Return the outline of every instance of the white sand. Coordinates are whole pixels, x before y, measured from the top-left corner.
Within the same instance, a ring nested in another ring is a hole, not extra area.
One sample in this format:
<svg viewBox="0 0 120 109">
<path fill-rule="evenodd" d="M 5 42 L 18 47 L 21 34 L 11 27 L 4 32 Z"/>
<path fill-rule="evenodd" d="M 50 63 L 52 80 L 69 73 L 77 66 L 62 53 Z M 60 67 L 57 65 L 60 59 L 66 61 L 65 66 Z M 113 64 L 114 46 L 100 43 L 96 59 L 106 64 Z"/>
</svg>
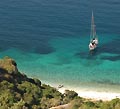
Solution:
<svg viewBox="0 0 120 109">
<path fill-rule="evenodd" d="M 120 93 L 108 92 L 103 92 L 91 91 L 87 90 L 89 91 L 85 90 L 81 90 L 75 89 L 73 90 L 78 93 L 79 96 L 85 98 L 95 100 L 100 100 L 107 101 L 111 100 L 115 98 L 120 98 Z M 64 93 L 67 88 L 61 88 L 58 90 L 62 93 Z M 69 90 L 70 90 L 70 89 L 69 88 Z"/>
<path fill-rule="evenodd" d="M 71 90 L 77 92 L 79 96 L 85 98 L 93 100 L 98 100 L 109 101 L 116 98 L 120 98 L 120 93 L 118 92 L 111 91 L 111 89 L 104 91 L 104 89 L 101 90 L 101 91 L 97 89 L 93 88 L 92 89 L 88 87 L 86 88 L 82 87 L 76 88 L 77 87 L 66 86 L 59 89 L 56 87 L 58 87 L 58 84 L 54 84 L 56 83 L 52 84 L 49 84 L 52 86 L 56 88 L 57 89 L 58 89 L 59 92 L 64 93 L 66 89 L 67 90 Z"/>
</svg>

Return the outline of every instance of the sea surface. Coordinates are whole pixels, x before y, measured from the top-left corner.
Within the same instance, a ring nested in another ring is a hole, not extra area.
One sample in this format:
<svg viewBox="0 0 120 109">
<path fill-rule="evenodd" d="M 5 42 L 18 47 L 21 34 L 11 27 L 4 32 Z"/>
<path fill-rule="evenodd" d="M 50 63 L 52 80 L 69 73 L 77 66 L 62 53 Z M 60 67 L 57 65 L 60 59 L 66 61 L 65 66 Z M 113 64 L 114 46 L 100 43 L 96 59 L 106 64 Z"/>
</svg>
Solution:
<svg viewBox="0 0 120 109">
<path fill-rule="evenodd" d="M 120 92 L 120 0 L 5 0 L 0 2 L 0 58 L 1 58 L 7 55 L 15 59 L 18 65 L 19 70 L 24 73 L 32 77 L 36 77 L 46 83 L 53 84 L 57 85 L 62 84 L 66 86 L 81 88 L 85 88 L 87 90 L 107 91 Z M 93 10 L 94 14 L 97 33 L 99 40 L 99 45 L 95 52 L 90 53 L 88 47 L 90 36 L 91 14 Z"/>
</svg>

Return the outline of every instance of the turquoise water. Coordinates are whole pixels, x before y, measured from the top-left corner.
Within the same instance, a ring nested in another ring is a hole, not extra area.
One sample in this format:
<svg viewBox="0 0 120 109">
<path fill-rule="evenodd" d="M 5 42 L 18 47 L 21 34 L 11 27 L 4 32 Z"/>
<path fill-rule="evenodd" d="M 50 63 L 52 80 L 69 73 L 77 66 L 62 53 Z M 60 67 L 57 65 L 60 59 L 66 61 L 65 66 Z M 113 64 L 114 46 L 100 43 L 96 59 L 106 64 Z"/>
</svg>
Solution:
<svg viewBox="0 0 120 109">
<path fill-rule="evenodd" d="M 96 54 L 89 54 L 88 50 L 88 46 L 84 46 L 87 45 L 89 40 L 88 40 L 87 36 L 80 38 L 73 38 L 67 39 L 69 38 L 63 38 L 59 37 L 55 39 L 50 40 L 49 43 L 56 51 L 52 52 L 54 53 L 44 54 L 30 53 L 19 50 L 14 48 L 1 52 L 1 57 L 8 55 L 12 57 L 16 60 L 17 60 L 18 66 L 18 67 L 22 73 L 23 72 L 32 77 L 36 77 L 41 79 L 44 82 L 57 85 L 62 84 L 66 86 L 88 88 L 96 88 L 102 90 L 107 87 L 110 92 L 109 87 L 112 91 L 112 86 L 114 91 L 118 91 L 120 88 L 117 86 L 119 86 L 120 82 L 120 65 L 119 54 L 115 53 L 111 53 L 104 51 L 101 50 L 104 44 L 105 44 L 109 43 L 114 40 L 115 37 L 115 40 L 117 36 L 113 35 L 112 35 L 110 40 L 108 35 L 104 35 L 100 35 L 101 39 L 105 37 L 106 36 L 106 40 L 103 41 L 105 42 L 100 42 L 100 45 L 96 52 Z M 117 89 L 114 89 L 114 87 L 117 87 Z M 109 44 L 107 45 L 110 46 Z"/>
<path fill-rule="evenodd" d="M 62 84 L 65 86 L 77 87 L 78 88 L 84 87 L 89 89 L 93 87 L 94 91 L 96 87 L 100 91 L 104 90 L 109 91 L 111 90 L 119 92 L 120 86 L 120 31 L 119 32 L 120 24 L 120 10 L 120 1 L 116 0 L 114 1 L 110 0 L 109 2 L 104 0 L 97 2 L 93 0 L 91 2 L 86 0 L 78 1 L 65 0 L 61 2 L 60 0 L 53 0 L 49 1 L 41 0 L 42 1 L 34 0 L 27 1 L 20 0 L 16 1 L 12 1 L 2 1 L 0 5 L 0 14 L 1 18 L 0 23 L 0 57 L 3 57 L 7 55 L 13 58 L 17 61 L 19 70 L 30 76 L 40 78 L 44 82 L 57 85 Z M 96 51 L 91 54 L 88 49 L 90 29 L 91 12 L 92 8 L 94 11 L 95 20 L 97 27 L 97 32 L 99 39 L 99 45 Z"/>
</svg>

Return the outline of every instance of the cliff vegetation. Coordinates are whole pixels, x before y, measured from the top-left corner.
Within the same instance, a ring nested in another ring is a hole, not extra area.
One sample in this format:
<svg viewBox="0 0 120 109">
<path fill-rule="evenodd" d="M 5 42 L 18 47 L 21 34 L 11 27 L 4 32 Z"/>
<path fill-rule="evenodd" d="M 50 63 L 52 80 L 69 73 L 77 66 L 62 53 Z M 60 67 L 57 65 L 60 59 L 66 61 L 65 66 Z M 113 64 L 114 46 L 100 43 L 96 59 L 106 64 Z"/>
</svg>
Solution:
<svg viewBox="0 0 120 109">
<path fill-rule="evenodd" d="M 60 108 L 58 109 L 120 109 L 120 99 L 117 98 L 112 100 L 112 101 L 107 102 L 109 101 L 104 102 L 100 100 L 101 101 L 93 101 L 89 100 L 79 97 L 77 93 L 73 91 L 66 90 L 64 94 L 61 94 L 57 89 L 45 84 L 42 84 L 41 81 L 35 78 L 30 78 L 28 77 L 24 74 L 20 73 L 17 67 L 17 63 L 12 58 L 8 57 L 4 57 L 3 59 L 0 59 L 0 109 L 48 109 L 52 107 L 55 107 L 60 105 L 69 104 L 68 106 Z"/>
</svg>

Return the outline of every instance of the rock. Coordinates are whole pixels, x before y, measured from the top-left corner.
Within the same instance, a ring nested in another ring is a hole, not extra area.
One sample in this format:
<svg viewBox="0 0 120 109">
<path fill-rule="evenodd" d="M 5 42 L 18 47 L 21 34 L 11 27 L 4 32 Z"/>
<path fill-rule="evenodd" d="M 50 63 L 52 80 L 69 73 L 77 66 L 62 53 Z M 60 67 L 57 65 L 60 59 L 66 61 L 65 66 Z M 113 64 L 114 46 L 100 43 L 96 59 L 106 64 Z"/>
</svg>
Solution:
<svg viewBox="0 0 120 109">
<path fill-rule="evenodd" d="M 19 72 L 18 71 L 16 62 L 11 58 L 7 56 L 5 57 L 4 58 L 0 60 L 0 68 L 1 68 L 7 71 L 8 73 L 13 74 L 18 74 Z"/>
</svg>

